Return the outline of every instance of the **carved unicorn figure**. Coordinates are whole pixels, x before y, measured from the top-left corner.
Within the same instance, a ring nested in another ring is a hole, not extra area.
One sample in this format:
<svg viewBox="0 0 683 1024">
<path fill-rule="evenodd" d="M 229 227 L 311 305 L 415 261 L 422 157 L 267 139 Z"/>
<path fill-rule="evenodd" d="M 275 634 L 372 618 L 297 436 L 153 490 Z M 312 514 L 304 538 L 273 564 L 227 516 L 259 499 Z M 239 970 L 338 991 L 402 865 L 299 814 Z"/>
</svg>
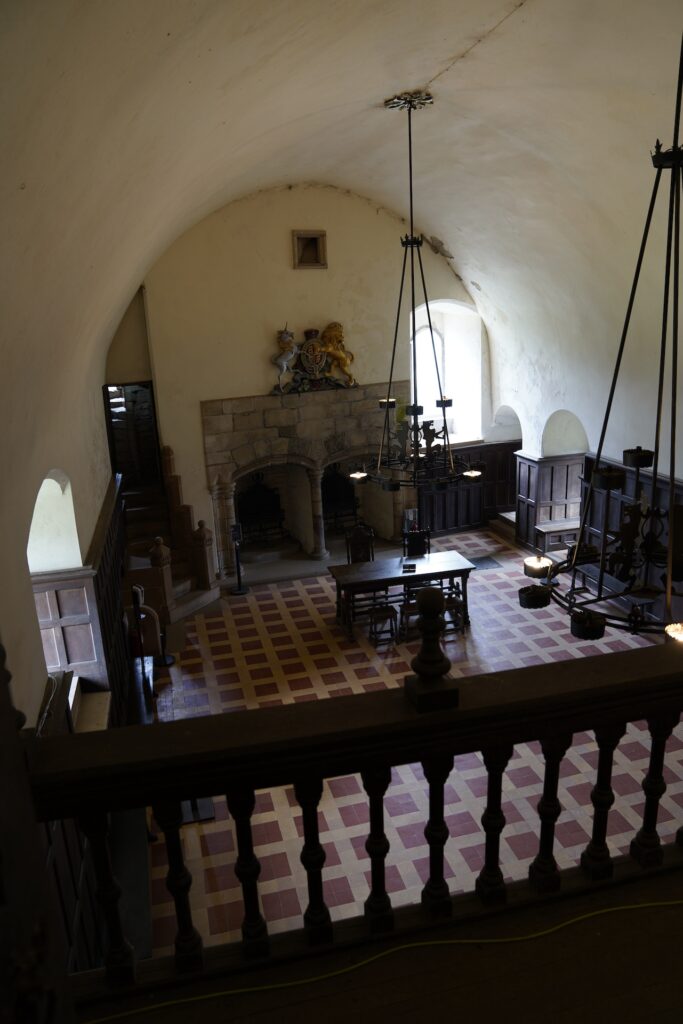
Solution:
<svg viewBox="0 0 683 1024">
<path fill-rule="evenodd" d="M 278 368 L 278 384 L 280 392 L 283 392 L 283 379 L 286 373 L 291 371 L 293 365 L 300 351 L 300 347 L 294 342 L 294 334 L 286 328 L 278 332 L 278 340 L 281 350 L 280 354 L 271 357 L 272 361 Z"/>
</svg>

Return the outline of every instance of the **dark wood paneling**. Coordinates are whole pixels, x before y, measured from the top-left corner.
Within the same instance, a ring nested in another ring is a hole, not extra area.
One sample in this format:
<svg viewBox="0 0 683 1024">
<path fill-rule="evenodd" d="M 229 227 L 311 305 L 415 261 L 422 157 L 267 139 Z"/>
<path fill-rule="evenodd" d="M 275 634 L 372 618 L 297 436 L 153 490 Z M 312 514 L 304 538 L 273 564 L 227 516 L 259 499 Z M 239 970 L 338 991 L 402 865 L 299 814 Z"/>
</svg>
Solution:
<svg viewBox="0 0 683 1024">
<path fill-rule="evenodd" d="M 644 492 L 648 503 L 668 513 L 669 500 L 669 478 L 658 477 L 655 495 L 652 494 L 652 477 L 650 472 L 641 471 L 637 495 L 635 470 L 603 458 L 599 464 L 616 466 L 625 473 L 624 489 L 610 492 L 607 524 L 608 540 L 619 530 L 626 506 L 634 504 Z M 607 492 L 595 489 L 586 525 L 585 539 L 601 550 L 605 509 Z M 676 543 L 674 551 L 674 581 L 677 576 L 683 556 L 683 482 L 676 480 L 675 489 L 674 524 Z M 588 485 L 595 462 L 594 454 L 586 455 L 585 478 L 581 483 L 584 502 L 588 489 Z M 666 548 L 669 535 L 668 514 L 664 514 L 659 523 L 658 542 Z M 623 583 L 606 574 L 603 581 L 605 588 L 617 592 L 623 589 Z M 650 570 L 650 581 L 659 587 L 665 567 L 652 566 Z M 656 617 L 664 614 L 664 599 L 660 598 L 651 610 Z M 586 566 L 585 574 L 590 579 L 597 579 L 597 567 Z"/>
<path fill-rule="evenodd" d="M 537 549 L 536 525 L 550 521 L 571 519 L 580 516 L 581 496 L 581 479 L 583 474 L 584 454 L 550 456 L 536 459 L 521 452 L 517 452 L 516 540 L 525 547 Z"/>
<path fill-rule="evenodd" d="M 49 671 L 72 671 L 80 677 L 85 689 L 110 689 L 112 694 L 111 724 L 117 725 L 125 723 L 130 671 L 124 629 L 124 614 L 120 590 L 124 561 L 124 529 L 119 478 L 112 480 L 103 504 L 84 566 L 75 569 L 33 574 L 32 581 L 37 614 L 40 625 L 46 664 Z"/>
<path fill-rule="evenodd" d="M 109 684 L 94 586 L 94 573 L 90 565 L 62 572 L 37 573 L 32 575 L 33 590 L 43 643 L 46 664 L 49 671 L 74 671 L 90 689 L 109 689 Z"/>
<path fill-rule="evenodd" d="M 434 533 L 471 528 L 483 525 L 498 512 L 512 510 L 515 506 L 515 453 L 521 442 L 516 441 L 476 444 L 454 449 L 454 453 L 463 460 L 482 463 L 483 469 L 481 479 L 474 481 L 462 480 L 457 487 L 442 491 L 425 486 L 421 488 L 419 498 L 421 522 Z"/>
</svg>

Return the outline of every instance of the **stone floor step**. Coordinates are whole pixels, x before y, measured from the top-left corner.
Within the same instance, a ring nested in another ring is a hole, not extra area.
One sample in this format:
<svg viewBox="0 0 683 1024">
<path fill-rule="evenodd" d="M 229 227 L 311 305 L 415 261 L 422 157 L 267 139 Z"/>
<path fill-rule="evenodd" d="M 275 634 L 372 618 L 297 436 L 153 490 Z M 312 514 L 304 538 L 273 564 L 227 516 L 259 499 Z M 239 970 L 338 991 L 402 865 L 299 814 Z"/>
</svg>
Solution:
<svg viewBox="0 0 683 1024">
<path fill-rule="evenodd" d="M 188 593 L 176 601 L 175 608 L 171 611 L 170 620 L 173 624 L 186 617 L 193 615 L 202 608 L 218 600 L 220 596 L 220 589 L 217 585 L 209 590 L 193 590 Z"/>
</svg>

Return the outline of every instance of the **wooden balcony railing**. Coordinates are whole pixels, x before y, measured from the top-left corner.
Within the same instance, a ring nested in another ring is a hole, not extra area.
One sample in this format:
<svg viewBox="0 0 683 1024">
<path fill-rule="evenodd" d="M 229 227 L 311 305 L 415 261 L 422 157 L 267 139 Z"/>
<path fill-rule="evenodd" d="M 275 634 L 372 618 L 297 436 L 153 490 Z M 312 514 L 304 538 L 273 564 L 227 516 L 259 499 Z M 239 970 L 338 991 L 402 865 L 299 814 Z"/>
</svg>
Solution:
<svg viewBox="0 0 683 1024">
<path fill-rule="evenodd" d="M 665 788 L 663 770 L 665 745 L 683 710 L 683 648 L 676 643 L 478 676 L 459 681 L 459 707 L 448 710 L 417 712 L 402 689 L 91 734 L 27 740 L 26 753 L 35 808 L 42 821 L 75 816 L 91 843 L 108 937 L 106 977 L 113 984 L 131 984 L 135 976 L 134 954 L 124 935 L 118 909 L 119 888 L 113 876 L 107 849 L 107 811 L 150 805 L 167 841 L 168 859 L 167 886 L 174 899 L 177 918 L 174 970 L 195 972 L 202 966 L 202 941 L 193 924 L 189 894 L 192 880 L 182 858 L 180 800 L 225 793 L 235 828 L 237 851 L 235 868 L 243 896 L 242 952 L 247 958 L 272 956 L 291 935 L 270 936 L 259 903 L 259 863 L 254 851 L 251 823 L 256 790 L 290 784 L 303 811 L 302 862 L 307 876 L 308 902 L 296 940 L 300 948 L 397 931 L 461 912 L 465 900 L 468 909 L 524 900 L 631 877 L 661 866 L 683 868 L 683 828 L 666 848 L 657 832 L 658 807 Z M 318 834 L 317 811 L 324 779 L 359 772 L 370 804 L 367 849 L 372 874 L 362 919 L 333 923 L 323 897 L 324 853 Z M 393 910 L 385 882 L 385 864 L 389 848 L 384 829 L 383 804 L 393 766 L 421 761 L 429 791 L 429 815 L 424 828 L 429 847 L 429 875 L 418 907 Z M 444 875 L 444 847 L 449 834 L 444 818 L 444 788 L 456 755 L 481 750 L 489 779 L 482 824 L 486 857 L 473 894 L 453 897 Z M 515 743 L 540 740 L 546 767 L 539 803 L 538 849 L 525 882 L 505 883 L 499 861 L 499 842 L 506 823 L 501 807 L 502 780 Z M 560 871 L 553 855 L 555 828 L 561 809 L 558 797 L 559 767 L 575 731 L 594 730 L 599 753 L 594 789 L 592 833 L 578 868 Z M 652 737 L 649 767 L 643 779 L 644 813 L 627 857 L 612 858 L 606 842 L 608 818 L 614 797 L 611 785 L 612 757 L 628 722 L 646 720 Z"/>
</svg>

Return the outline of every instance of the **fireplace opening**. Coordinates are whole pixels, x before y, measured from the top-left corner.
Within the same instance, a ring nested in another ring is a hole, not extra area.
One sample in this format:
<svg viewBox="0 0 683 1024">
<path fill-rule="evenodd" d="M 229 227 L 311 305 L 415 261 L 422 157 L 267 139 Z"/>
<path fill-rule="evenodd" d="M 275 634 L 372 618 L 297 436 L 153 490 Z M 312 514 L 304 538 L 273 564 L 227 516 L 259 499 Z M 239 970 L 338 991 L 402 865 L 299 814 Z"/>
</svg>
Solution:
<svg viewBox="0 0 683 1024">
<path fill-rule="evenodd" d="M 354 526 L 358 520 L 359 501 L 356 495 L 354 486 L 348 475 L 348 468 L 341 469 L 339 462 L 325 467 L 321 483 L 322 500 L 325 532 L 341 532 Z"/>
<path fill-rule="evenodd" d="M 235 496 L 237 519 L 242 528 L 242 539 L 244 547 L 266 547 L 276 545 L 289 537 L 284 525 L 285 515 L 277 488 L 269 485 L 265 482 L 263 473 L 256 472 L 238 481 Z"/>
</svg>

